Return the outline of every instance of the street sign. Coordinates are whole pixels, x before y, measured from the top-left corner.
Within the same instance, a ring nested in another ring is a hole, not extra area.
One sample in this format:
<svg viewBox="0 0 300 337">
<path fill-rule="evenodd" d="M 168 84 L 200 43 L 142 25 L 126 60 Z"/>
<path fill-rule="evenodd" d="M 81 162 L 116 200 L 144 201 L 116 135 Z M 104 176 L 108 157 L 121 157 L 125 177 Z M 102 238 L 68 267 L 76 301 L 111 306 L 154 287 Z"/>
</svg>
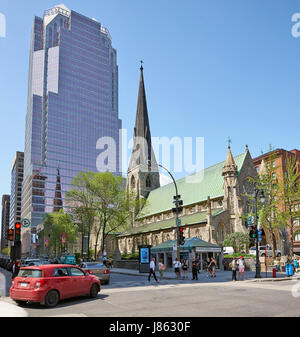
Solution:
<svg viewBox="0 0 300 337">
<path fill-rule="evenodd" d="M 253 216 L 249 216 L 247 219 L 247 224 L 250 225 L 254 224 L 254 217 Z"/>
<path fill-rule="evenodd" d="M 31 222 L 30 221 L 29 219 L 24 218 L 21 222 L 22 226 L 26 228 L 30 227 Z"/>
<path fill-rule="evenodd" d="M 176 219 L 176 224 L 177 226 L 181 226 L 181 219 L 177 218 L 179 219 Z"/>
<path fill-rule="evenodd" d="M 177 251 L 177 245 L 175 243 L 173 246 L 173 251 Z"/>
</svg>

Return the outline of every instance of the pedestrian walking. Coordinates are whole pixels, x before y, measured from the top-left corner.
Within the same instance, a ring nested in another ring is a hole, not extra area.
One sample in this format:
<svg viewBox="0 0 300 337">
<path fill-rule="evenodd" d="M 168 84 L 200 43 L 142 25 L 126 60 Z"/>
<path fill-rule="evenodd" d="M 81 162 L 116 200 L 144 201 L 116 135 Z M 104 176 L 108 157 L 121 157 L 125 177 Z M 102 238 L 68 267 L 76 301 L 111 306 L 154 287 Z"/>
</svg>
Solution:
<svg viewBox="0 0 300 337">
<path fill-rule="evenodd" d="M 209 267 L 211 271 L 211 277 L 214 277 L 215 279 L 216 275 L 215 273 L 216 267 L 216 262 L 212 256 Z"/>
<path fill-rule="evenodd" d="M 236 272 L 238 267 L 237 260 L 236 258 L 233 258 L 232 265 L 232 281 L 237 281 L 236 276 Z"/>
<path fill-rule="evenodd" d="M 245 263 L 244 259 L 241 255 L 238 261 L 239 275 L 239 281 L 241 278 L 241 274 L 242 276 L 242 280 L 244 280 Z"/>
<path fill-rule="evenodd" d="M 18 275 L 20 268 L 20 262 L 21 261 L 17 260 L 13 263 L 12 268 L 12 280 Z"/>
<path fill-rule="evenodd" d="M 159 263 L 159 269 L 160 277 L 160 281 L 162 281 L 164 272 L 165 270 L 165 265 L 163 264 L 163 260 L 161 259 Z"/>
<path fill-rule="evenodd" d="M 180 271 L 181 265 L 180 260 L 179 262 L 177 258 L 176 258 L 173 264 L 174 266 L 175 273 L 178 280 L 180 277 Z"/>
<path fill-rule="evenodd" d="M 200 261 L 198 253 L 196 256 L 196 261 L 198 264 L 198 273 L 200 273 Z"/>
<path fill-rule="evenodd" d="M 150 263 L 150 269 L 148 279 L 149 283 L 150 281 L 151 276 L 153 273 L 153 276 L 157 283 L 159 283 L 159 279 L 158 281 L 155 273 L 155 259 L 154 257 Z"/>
<path fill-rule="evenodd" d="M 185 279 L 189 278 L 188 277 L 188 261 L 184 259 L 182 263 L 183 277 Z"/>
<path fill-rule="evenodd" d="M 209 257 L 207 258 L 206 267 L 206 276 L 209 277 L 211 273 L 211 271 L 210 262 L 211 262 Z"/>
<path fill-rule="evenodd" d="M 199 265 L 196 259 L 197 258 L 193 258 L 192 265 L 192 272 L 193 280 L 198 280 L 198 265 Z"/>
</svg>

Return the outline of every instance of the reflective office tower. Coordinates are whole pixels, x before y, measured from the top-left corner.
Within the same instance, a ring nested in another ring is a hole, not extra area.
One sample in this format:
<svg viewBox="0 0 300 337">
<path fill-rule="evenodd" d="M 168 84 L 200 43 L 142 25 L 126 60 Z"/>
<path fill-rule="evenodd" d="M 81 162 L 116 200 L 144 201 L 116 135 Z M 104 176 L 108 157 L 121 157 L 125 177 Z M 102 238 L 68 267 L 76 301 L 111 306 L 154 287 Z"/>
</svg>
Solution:
<svg viewBox="0 0 300 337">
<path fill-rule="evenodd" d="M 11 186 L 10 209 L 10 228 L 14 227 L 15 222 L 21 222 L 21 205 L 22 187 L 24 167 L 24 153 L 17 151 L 13 163 L 11 173 Z"/>
<path fill-rule="evenodd" d="M 1 248 L 0 252 L 2 252 L 3 249 L 8 247 L 8 235 L 7 235 L 9 227 L 9 223 L 10 203 L 10 195 L 3 195 L 2 198 L 2 208 L 1 227 L 1 243 L 0 248 Z"/>
<path fill-rule="evenodd" d="M 32 32 L 29 72 L 28 105 L 26 120 L 25 153 L 24 164 L 24 178 L 22 200 L 22 218 L 28 218 L 34 228 L 41 223 L 45 214 L 66 207 L 65 194 L 69 189 L 73 178 L 80 172 L 89 170 L 94 172 L 108 170 L 119 174 L 121 166 L 119 159 L 119 132 L 121 128 L 121 121 L 118 116 L 118 72 L 116 51 L 113 47 L 109 32 L 95 19 L 91 19 L 69 9 L 63 5 L 59 5 L 49 10 L 45 11 L 43 19 L 35 16 Z M 113 151 L 108 162 L 99 160 L 100 152 Z M 107 136 L 104 142 L 97 142 Z"/>
</svg>

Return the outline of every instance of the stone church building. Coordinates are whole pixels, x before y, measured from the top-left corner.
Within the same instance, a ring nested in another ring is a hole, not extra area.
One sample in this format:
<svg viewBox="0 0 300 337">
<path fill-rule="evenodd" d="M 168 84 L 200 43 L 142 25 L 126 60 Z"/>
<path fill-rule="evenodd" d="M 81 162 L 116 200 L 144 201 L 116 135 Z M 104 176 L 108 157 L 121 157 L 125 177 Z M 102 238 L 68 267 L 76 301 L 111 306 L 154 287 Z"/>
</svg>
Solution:
<svg viewBox="0 0 300 337">
<path fill-rule="evenodd" d="M 225 161 L 204 169 L 203 179 L 192 179 L 193 175 L 177 180 L 178 193 L 183 201 L 183 211 L 180 216 L 185 238 L 199 238 L 210 243 L 221 244 L 227 235 L 234 232 L 247 232 L 244 217 L 249 213 L 252 206 L 245 194 L 251 193 L 252 187 L 246 178 L 253 177 L 257 174 L 248 148 L 246 145 L 245 152 L 233 157 L 230 146 L 224 156 Z M 174 183 L 160 186 L 158 165 L 152 148 L 150 127 L 145 90 L 143 72 L 143 67 L 141 67 L 140 80 L 135 128 L 134 133 L 133 149 L 127 175 L 127 189 L 135 191 L 137 198 L 147 198 L 147 203 L 138 219 L 134 221 L 130 229 L 118 235 L 117 239 L 120 252 L 125 253 L 138 252 L 138 245 L 145 244 L 155 246 L 170 240 L 175 240 L 176 218 L 172 211 L 175 192 Z"/>
</svg>

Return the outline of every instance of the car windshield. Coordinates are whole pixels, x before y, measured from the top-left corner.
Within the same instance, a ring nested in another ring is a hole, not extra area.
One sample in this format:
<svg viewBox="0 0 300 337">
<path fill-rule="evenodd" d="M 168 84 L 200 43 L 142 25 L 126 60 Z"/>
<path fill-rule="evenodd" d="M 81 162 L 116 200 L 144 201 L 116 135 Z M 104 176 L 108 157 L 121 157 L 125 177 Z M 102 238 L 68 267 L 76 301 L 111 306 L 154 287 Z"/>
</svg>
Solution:
<svg viewBox="0 0 300 337">
<path fill-rule="evenodd" d="M 41 278 L 42 276 L 42 270 L 32 269 L 20 269 L 19 274 L 18 272 L 18 277 L 24 277 L 37 278 Z"/>
<path fill-rule="evenodd" d="M 251 247 L 250 250 L 256 250 L 256 247 Z"/>
</svg>

